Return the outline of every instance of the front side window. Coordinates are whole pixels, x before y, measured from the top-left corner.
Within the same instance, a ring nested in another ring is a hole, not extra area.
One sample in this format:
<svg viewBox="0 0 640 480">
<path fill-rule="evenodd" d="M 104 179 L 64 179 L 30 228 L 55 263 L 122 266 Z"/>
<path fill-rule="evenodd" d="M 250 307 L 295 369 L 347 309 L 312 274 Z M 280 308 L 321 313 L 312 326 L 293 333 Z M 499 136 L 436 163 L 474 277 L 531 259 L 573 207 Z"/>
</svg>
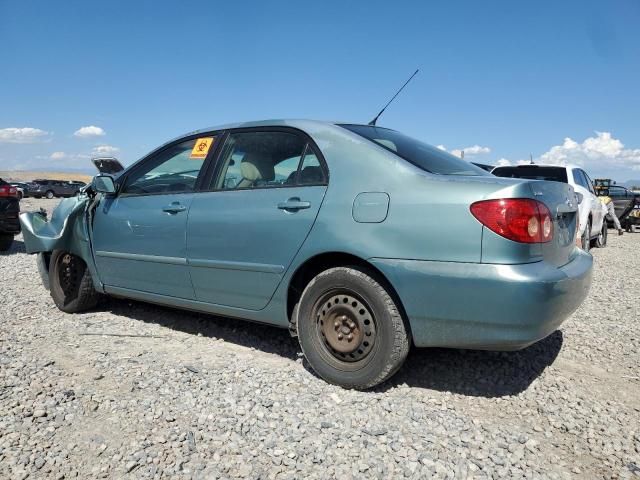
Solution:
<svg viewBox="0 0 640 480">
<path fill-rule="evenodd" d="M 218 190 L 229 190 L 276 187 L 295 185 L 297 173 L 306 148 L 306 141 L 297 134 L 282 132 L 256 132 L 232 132 L 225 143 L 220 160 L 221 168 L 212 188 Z"/>
<path fill-rule="evenodd" d="M 142 168 L 136 171 L 128 178 L 122 193 L 131 194 L 149 194 L 190 192 L 194 190 L 197 179 L 209 151 L 213 149 L 216 137 L 210 136 L 185 141 L 168 147 L 146 161 Z"/>
<path fill-rule="evenodd" d="M 488 172 L 462 159 L 452 155 L 442 150 L 419 141 L 398 132 L 389 129 L 373 126 L 344 124 L 340 126 L 365 138 L 406 160 L 421 169 L 434 174 L 451 175 L 492 176 Z"/>
</svg>

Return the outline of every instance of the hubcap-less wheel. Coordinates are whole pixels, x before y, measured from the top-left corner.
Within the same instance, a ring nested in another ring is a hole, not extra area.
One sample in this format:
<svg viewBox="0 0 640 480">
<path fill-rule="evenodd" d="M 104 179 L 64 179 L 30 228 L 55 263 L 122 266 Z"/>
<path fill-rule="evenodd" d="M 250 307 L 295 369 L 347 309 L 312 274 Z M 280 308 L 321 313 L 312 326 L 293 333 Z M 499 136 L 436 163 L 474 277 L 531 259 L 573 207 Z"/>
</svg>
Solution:
<svg viewBox="0 0 640 480">
<path fill-rule="evenodd" d="M 49 199 L 53 199 L 54 197 L 54 196 L 53 192 L 49 191 L 46 194 L 46 198 Z"/>
<path fill-rule="evenodd" d="M 322 338 L 325 349 L 336 359 L 347 362 L 356 362 L 362 360 L 371 352 L 376 340 L 376 325 L 374 317 L 365 302 L 349 292 L 334 291 L 327 294 L 313 307 L 318 331 Z"/>
<path fill-rule="evenodd" d="M 59 262 L 60 267 L 59 270 L 59 283 L 63 291 L 66 296 L 75 296 L 81 275 L 80 266 L 73 256 L 67 253 L 61 256 Z"/>
</svg>

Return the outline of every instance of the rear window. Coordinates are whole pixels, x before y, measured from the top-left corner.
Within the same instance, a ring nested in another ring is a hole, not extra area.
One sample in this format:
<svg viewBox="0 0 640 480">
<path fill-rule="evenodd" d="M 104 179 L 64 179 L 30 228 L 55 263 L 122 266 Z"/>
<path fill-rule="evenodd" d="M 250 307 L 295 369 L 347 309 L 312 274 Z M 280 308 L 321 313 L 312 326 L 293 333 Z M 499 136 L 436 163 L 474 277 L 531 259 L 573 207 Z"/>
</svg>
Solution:
<svg viewBox="0 0 640 480">
<path fill-rule="evenodd" d="M 521 166 L 517 166 L 497 167 L 492 171 L 493 175 L 501 177 L 552 181 L 568 183 L 566 169 L 562 167 L 547 167 L 532 165 L 525 165 Z"/>
<path fill-rule="evenodd" d="M 490 174 L 482 169 L 444 151 L 395 131 L 389 129 L 373 126 L 344 124 L 340 126 L 369 140 L 404 159 L 423 170 L 434 174 L 451 175 L 489 176 Z"/>
</svg>

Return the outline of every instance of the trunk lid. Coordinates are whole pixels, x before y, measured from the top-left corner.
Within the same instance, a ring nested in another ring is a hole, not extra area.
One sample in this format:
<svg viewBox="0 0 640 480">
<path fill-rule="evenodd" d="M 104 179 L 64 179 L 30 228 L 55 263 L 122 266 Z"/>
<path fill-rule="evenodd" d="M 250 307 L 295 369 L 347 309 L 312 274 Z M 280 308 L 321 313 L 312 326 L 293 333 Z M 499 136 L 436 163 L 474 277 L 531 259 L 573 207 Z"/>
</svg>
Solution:
<svg viewBox="0 0 640 480">
<path fill-rule="evenodd" d="M 545 204 L 551 213 L 553 224 L 553 237 L 551 241 L 541 244 L 543 260 L 556 266 L 563 266 L 571 260 L 575 252 L 578 216 L 578 201 L 572 186 L 564 183 L 551 181 L 529 181 L 529 185 L 535 199 Z"/>
</svg>

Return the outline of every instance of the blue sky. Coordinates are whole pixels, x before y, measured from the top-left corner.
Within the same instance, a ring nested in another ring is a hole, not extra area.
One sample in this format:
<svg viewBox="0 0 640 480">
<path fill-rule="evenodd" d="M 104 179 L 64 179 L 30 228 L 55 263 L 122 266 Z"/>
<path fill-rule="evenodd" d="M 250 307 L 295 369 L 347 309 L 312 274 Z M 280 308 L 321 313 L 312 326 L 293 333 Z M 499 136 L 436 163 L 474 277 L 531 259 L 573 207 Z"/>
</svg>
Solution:
<svg viewBox="0 0 640 480">
<path fill-rule="evenodd" d="M 490 163 L 516 163 L 532 155 L 541 161 L 582 163 L 593 176 L 607 175 L 620 180 L 640 177 L 640 4 L 637 0 L 538 2 L 351 2 L 253 1 L 235 2 L 69 1 L 61 2 L 0 0 L 0 169 L 53 170 L 87 168 L 89 155 L 112 152 L 127 165 L 166 140 L 191 130 L 228 122 L 283 117 L 369 121 L 416 67 L 422 71 L 378 122 L 456 153 L 466 148 L 465 158 Z"/>
</svg>

